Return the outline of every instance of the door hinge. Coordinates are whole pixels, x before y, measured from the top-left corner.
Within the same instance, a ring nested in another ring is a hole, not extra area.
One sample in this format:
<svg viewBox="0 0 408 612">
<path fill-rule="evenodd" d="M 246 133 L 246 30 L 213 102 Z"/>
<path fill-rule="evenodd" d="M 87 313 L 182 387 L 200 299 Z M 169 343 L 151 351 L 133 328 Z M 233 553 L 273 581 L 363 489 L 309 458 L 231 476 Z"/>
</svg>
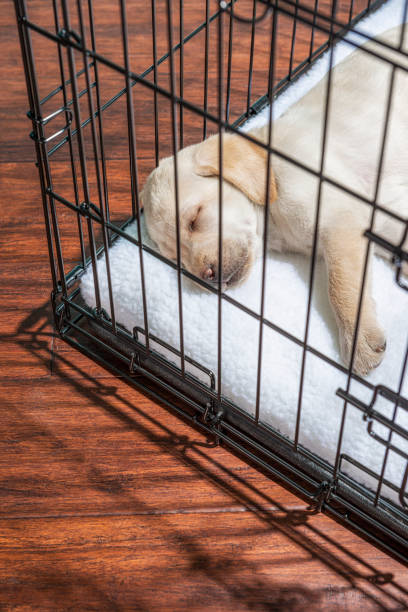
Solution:
<svg viewBox="0 0 408 612">
<path fill-rule="evenodd" d="M 312 502 L 308 508 L 308 509 L 314 513 L 318 513 L 322 511 L 324 505 L 329 502 L 332 494 L 335 491 L 337 483 L 336 480 L 330 479 L 321 482 L 317 491 L 313 498 Z"/>
</svg>

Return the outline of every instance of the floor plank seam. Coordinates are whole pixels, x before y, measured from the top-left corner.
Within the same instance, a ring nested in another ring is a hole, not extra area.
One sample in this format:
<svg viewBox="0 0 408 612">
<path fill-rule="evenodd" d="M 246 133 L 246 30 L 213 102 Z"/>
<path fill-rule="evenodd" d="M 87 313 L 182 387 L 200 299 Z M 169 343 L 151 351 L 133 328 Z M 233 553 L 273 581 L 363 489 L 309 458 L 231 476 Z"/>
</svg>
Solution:
<svg viewBox="0 0 408 612">
<path fill-rule="evenodd" d="M 55 333 L 52 333 L 51 343 L 50 348 L 50 360 L 49 362 L 50 376 L 54 376 L 55 362 L 55 351 L 54 349 L 56 336 Z"/>
<path fill-rule="evenodd" d="M 278 515 L 290 516 L 292 512 L 301 512 L 305 511 L 305 505 L 296 504 L 292 506 L 279 509 L 274 506 L 253 504 L 255 505 L 245 505 L 211 508 L 204 507 L 192 508 L 181 508 L 162 510 L 151 510 L 128 512 L 72 513 L 60 514 L 52 515 L 48 514 L 30 515 L 8 515 L 0 516 L 0 521 L 25 520 L 60 520 L 76 518 L 82 519 L 118 517 L 147 516 L 178 515 L 211 514 L 225 514 L 250 513 L 262 511 Z"/>
</svg>

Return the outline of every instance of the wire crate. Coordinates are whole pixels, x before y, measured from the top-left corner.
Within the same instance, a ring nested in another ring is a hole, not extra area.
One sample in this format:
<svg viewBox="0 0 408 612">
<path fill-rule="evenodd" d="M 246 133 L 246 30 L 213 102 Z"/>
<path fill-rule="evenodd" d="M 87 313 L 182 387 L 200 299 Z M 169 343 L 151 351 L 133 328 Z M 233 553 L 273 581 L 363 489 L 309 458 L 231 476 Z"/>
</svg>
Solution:
<svg viewBox="0 0 408 612">
<path fill-rule="evenodd" d="M 247 313 L 259 323 L 260 346 L 265 325 L 298 344 L 303 354 L 296 434 L 292 440 L 261 420 L 258 407 L 261 370 L 261 349 L 258 355 L 258 394 L 253 417 L 222 395 L 220 322 L 223 303 L 235 301 L 219 288 L 213 290 L 218 300 L 218 367 L 213 372 L 184 351 L 181 279 L 195 277 L 181 265 L 180 255 L 173 261 L 141 241 L 142 206 L 139 195 L 146 177 L 161 159 L 220 130 L 239 133 L 240 126 L 272 102 L 327 51 L 330 55 L 337 42 L 358 27 L 359 19 L 381 6 L 382 0 L 243 0 L 193 3 L 171 0 L 100 2 L 89 0 L 51 0 L 48 23 L 36 19 L 36 1 L 14 0 L 28 92 L 33 139 L 38 163 L 52 280 L 52 303 L 56 330 L 65 341 L 181 415 L 185 419 L 259 465 L 279 481 L 291 487 L 310 504 L 305 514 L 324 511 L 400 558 L 408 560 L 408 454 L 396 440 L 408 440 L 408 432 L 395 421 L 398 411 L 408 411 L 408 400 L 401 396 L 408 352 L 401 366 L 400 387 L 392 390 L 386 384 L 374 385 L 353 373 L 352 365 L 330 364 L 346 374 L 346 385 L 336 392 L 343 403 L 334 462 L 326 461 L 299 443 L 302 385 L 306 359 L 311 354 L 330 363 L 330 359 L 309 345 L 308 334 L 317 238 L 315 233 L 310 270 L 309 304 L 304 337 L 298 340 L 266 319 L 263 311 Z M 148 253 L 176 270 L 179 283 L 180 344 L 174 347 L 150 331 L 145 289 L 144 255 Z M 141 273 L 144 325 L 126 330 L 115 312 L 115 298 L 110 277 L 110 249 L 119 237 L 134 244 Z M 382 472 L 377 473 L 342 450 L 342 436 L 347 411 L 358 411 L 367 424 L 367 435 L 376 439 L 384 456 Z M 389 251 L 395 265 L 396 282 L 407 289 L 400 269 L 408 257 L 402 246 L 392 246 L 370 227 L 366 231 L 367 244 L 376 243 Z M 386 479 L 388 453 L 395 452 L 406 462 L 398 488 Z M 89 307 L 80 296 L 80 280 L 89 268 L 93 269 L 96 308 Z M 108 279 L 110 314 L 105 309 L 100 296 L 97 260 L 105 256 Z M 376 481 L 376 490 L 371 490 L 348 475 L 347 465 L 363 471 Z M 373 393 L 366 404 L 352 394 L 351 381 L 357 380 Z M 380 398 L 394 405 L 393 418 L 385 418 L 376 408 Z M 136 224 L 137 236 L 128 233 L 129 225 Z M 399 504 L 389 499 L 390 489 L 399 498 Z M 321 171 L 317 173 L 320 183 L 329 179 Z M 375 425 L 381 425 L 386 434 L 380 435 Z M 366 203 L 375 208 L 377 203 L 366 198 Z"/>
</svg>

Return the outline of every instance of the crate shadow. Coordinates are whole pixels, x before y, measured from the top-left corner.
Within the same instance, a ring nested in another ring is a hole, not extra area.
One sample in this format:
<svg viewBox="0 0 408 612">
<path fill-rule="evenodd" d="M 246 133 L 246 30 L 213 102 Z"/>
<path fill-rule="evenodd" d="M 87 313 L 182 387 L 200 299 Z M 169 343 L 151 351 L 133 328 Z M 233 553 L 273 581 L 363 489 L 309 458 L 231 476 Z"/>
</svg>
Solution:
<svg viewBox="0 0 408 612">
<path fill-rule="evenodd" d="M 192 435 L 180 435 L 137 405 L 132 404 L 121 391 L 125 381 L 111 377 L 108 382 L 94 378 L 62 352 L 54 355 L 50 339 L 53 335 L 50 329 L 50 309 L 48 302 L 22 320 L 12 340 L 45 364 L 51 364 L 51 375 L 60 376 L 91 403 L 133 429 L 147 441 L 154 443 L 161 452 L 170 454 L 194 470 L 229 497 L 235 511 L 251 513 L 258 520 L 260 530 L 264 537 L 278 532 L 299 549 L 299 558 L 304 560 L 305 554 L 343 581 L 346 586 L 315 588 L 304 583 L 300 577 L 297 585 L 287 587 L 275 583 L 273 577 L 261 571 L 257 562 L 243 558 L 238 551 L 222 555 L 222 561 L 215 553 L 209 554 L 198 538 L 173 526 L 165 512 L 149 504 L 143 499 L 138 499 L 137 504 L 143 514 L 160 515 L 160 525 L 155 527 L 161 532 L 165 529 L 171 546 L 188 558 L 189 574 L 195 582 L 204 580 L 213 584 L 215 590 L 240 606 L 245 605 L 254 610 L 284 610 L 290 612 L 318 609 L 329 609 L 339 601 L 348 602 L 358 607 L 382 610 L 403 610 L 408 608 L 408 590 L 389 573 L 348 549 L 319 528 L 304 504 L 299 499 L 299 509 L 288 508 L 224 465 L 211 454 L 212 441 L 197 439 L 197 432 L 192 428 Z M 134 503 L 130 484 L 105 473 L 99 465 L 87 466 L 87 476 L 94 487 Z M 144 598 L 138 599 L 132 590 L 131 609 L 145 609 Z M 182 604 L 191 609 L 196 605 L 194 597 L 189 601 L 189 593 L 184 593 Z M 109 593 L 97 592 L 101 605 L 109 604 Z M 212 595 L 209 589 L 206 603 L 204 594 L 199 605 L 213 605 Z M 278 562 L 285 563 L 284 558 L 271 556 L 269 566 Z M 138 417 L 137 423 L 129 414 L 129 408 Z M 292 556 L 287 563 L 292 564 L 299 560 Z M 69 580 L 69 572 L 64 573 L 64 581 Z M 32 584 L 21 588 L 32 588 Z M 75 460 L 82 461 L 79 455 Z M 95 593 L 100 587 L 95 586 Z"/>
</svg>

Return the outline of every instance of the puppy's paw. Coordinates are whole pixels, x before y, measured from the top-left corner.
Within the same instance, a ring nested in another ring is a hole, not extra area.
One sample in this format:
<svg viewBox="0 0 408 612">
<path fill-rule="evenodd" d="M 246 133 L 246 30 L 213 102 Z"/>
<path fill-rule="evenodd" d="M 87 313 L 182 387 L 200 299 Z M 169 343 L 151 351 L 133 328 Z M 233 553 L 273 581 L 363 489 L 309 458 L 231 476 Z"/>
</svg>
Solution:
<svg viewBox="0 0 408 612">
<path fill-rule="evenodd" d="M 384 332 L 379 326 L 375 319 L 364 320 L 364 316 L 360 323 L 353 365 L 353 372 L 361 376 L 367 376 L 372 369 L 377 367 L 383 359 L 386 347 L 386 340 Z M 342 359 L 347 367 L 350 363 L 353 340 L 354 326 L 350 326 L 340 327 L 340 346 Z"/>
</svg>

